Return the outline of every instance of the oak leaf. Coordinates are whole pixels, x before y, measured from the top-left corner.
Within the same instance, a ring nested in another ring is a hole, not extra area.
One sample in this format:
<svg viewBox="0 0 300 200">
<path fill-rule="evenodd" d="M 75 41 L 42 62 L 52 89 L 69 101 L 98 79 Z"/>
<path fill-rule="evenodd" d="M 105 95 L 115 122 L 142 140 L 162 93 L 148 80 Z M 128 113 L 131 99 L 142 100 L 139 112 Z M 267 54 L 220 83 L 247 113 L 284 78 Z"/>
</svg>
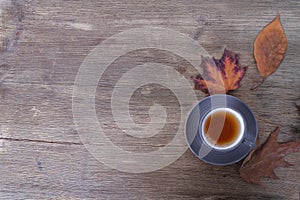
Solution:
<svg viewBox="0 0 300 200">
<path fill-rule="evenodd" d="M 252 89 L 256 88 L 263 83 L 266 78 L 276 71 L 283 59 L 287 48 L 287 40 L 282 26 L 280 20 L 280 15 L 278 14 L 274 20 L 262 29 L 260 33 L 257 36 L 254 43 L 254 57 L 256 61 L 258 70 L 263 78 L 262 82 L 258 85 Z"/>
<path fill-rule="evenodd" d="M 234 90 L 240 87 L 240 82 L 244 76 L 246 71 L 247 67 L 240 67 L 238 60 L 238 55 L 237 55 L 226 49 L 225 49 L 221 59 L 217 59 L 208 57 L 202 57 L 202 61 L 200 66 L 203 70 L 203 74 L 201 76 L 200 74 L 192 78 L 194 82 L 194 88 L 203 92 L 209 95 L 220 93 L 226 93 L 231 90 Z"/>
<path fill-rule="evenodd" d="M 260 184 L 260 177 L 268 177 L 274 179 L 279 179 L 274 172 L 274 169 L 278 167 L 288 167 L 293 165 L 284 160 L 284 157 L 288 154 L 296 152 L 300 149 L 300 141 L 295 141 L 283 143 L 277 143 L 277 138 L 279 130 L 278 126 L 269 136 L 266 142 L 261 146 L 254 151 L 254 152 L 246 162 L 244 162 L 239 171 L 241 176 L 245 181 Z"/>
</svg>

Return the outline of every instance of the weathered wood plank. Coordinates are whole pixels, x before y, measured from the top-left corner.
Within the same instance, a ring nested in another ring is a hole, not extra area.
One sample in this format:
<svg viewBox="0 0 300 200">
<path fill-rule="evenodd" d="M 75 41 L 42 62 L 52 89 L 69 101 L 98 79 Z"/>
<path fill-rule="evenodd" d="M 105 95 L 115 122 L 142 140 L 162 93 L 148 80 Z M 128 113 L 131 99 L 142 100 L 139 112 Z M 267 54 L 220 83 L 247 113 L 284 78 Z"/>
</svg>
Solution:
<svg viewBox="0 0 300 200">
<path fill-rule="evenodd" d="M 259 122 L 259 135 L 262 142 L 277 125 L 281 127 L 280 141 L 299 139 L 300 121 L 294 103 L 300 104 L 299 58 L 300 48 L 299 1 L 294 0 L 282 2 L 270 1 L 265 2 L 215 1 L 130 1 L 67 1 L 61 0 L 39 1 L 7 1 L 0 1 L 0 112 L 0 199 L 112 199 L 207 199 L 299 199 L 300 160 L 298 152 L 286 157 L 294 166 L 290 168 L 279 168 L 275 171 L 281 179 L 275 180 L 263 179 L 264 187 L 249 184 L 242 181 L 238 174 L 238 169 L 241 163 L 226 167 L 212 166 L 197 160 L 189 150 L 176 161 L 163 169 L 151 173 L 137 174 L 126 173 L 111 169 L 94 158 L 86 149 L 82 143 L 73 122 L 72 103 L 73 86 L 77 72 L 84 59 L 93 48 L 112 35 L 133 28 L 147 26 L 162 27 L 176 30 L 195 39 L 213 56 L 220 57 L 224 47 L 240 54 L 240 65 L 249 66 L 241 88 L 231 94 L 242 99 L 251 107 Z M 140 124 L 147 124 L 150 119 L 147 111 L 154 102 L 165 106 L 168 115 L 167 122 L 160 134 L 148 139 L 139 139 L 125 134 L 113 120 L 110 99 L 114 85 L 125 72 L 141 64 L 155 62 L 170 66 L 178 70 L 192 83 L 188 78 L 196 72 L 188 62 L 172 53 L 149 49 L 145 49 L 128 53 L 118 58 L 108 69 L 99 82 L 96 94 L 96 109 L 99 120 L 110 139 L 117 145 L 128 151 L 139 152 L 148 152 L 163 147 L 171 141 L 177 130 L 180 117 L 179 106 L 176 96 L 166 88 L 154 84 L 141 87 L 134 94 L 130 102 L 130 107 L 133 120 Z M 259 79 L 252 54 L 254 37 L 265 25 L 275 17 L 278 10 L 281 14 L 281 19 L 288 41 L 288 49 L 285 59 L 277 71 L 256 91 L 249 90 Z M 205 96 L 197 92 L 199 100 Z"/>
</svg>

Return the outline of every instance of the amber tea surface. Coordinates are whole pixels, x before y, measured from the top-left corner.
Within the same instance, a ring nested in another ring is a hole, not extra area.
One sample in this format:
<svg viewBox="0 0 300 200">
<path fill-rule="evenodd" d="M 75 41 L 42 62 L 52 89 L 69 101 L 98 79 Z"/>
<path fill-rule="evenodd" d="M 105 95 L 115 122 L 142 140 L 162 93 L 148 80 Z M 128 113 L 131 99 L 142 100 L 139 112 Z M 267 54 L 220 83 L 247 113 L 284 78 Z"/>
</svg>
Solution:
<svg viewBox="0 0 300 200">
<path fill-rule="evenodd" d="M 241 127 L 240 128 L 240 123 L 236 116 L 232 113 L 227 111 L 221 110 L 222 111 L 218 111 L 214 112 L 208 116 L 204 123 L 204 135 L 213 143 L 218 146 L 226 146 L 231 144 L 235 142 L 238 137 L 239 136 Z"/>
</svg>

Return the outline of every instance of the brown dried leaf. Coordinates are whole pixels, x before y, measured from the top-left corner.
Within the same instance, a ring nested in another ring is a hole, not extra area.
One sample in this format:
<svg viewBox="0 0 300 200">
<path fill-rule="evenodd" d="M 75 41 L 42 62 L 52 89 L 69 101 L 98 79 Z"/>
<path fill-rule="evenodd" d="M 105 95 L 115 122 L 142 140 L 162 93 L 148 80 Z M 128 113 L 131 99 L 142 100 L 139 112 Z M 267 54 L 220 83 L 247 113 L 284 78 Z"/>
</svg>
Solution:
<svg viewBox="0 0 300 200">
<path fill-rule="evenodd" d="M 274 20 L 262 29 L 262 30 L 257 36 L 254 43 L 254 55 L 257 65 L 259 71 L 264 80 L 276 70 L 282 61 L 287 48 L 287 42 L 285 34 L 282 26 L 280 20 L 280 15 L 278 14 Z"/>
<path fill-rule="evenodd" d="M 240 82 L 244 76 L 246 71 L 247 67 L 240 67 L 238 60 L 238 55 L 231 52 L 225 49 L 221 59 L 218 59 L 206 57 L 202 58 L 202 61 L 199 67 L 203 68 L 203 75 L 197 75 L 196 77 L 192 77 L 195 85 L 195 89 L 200 90 L 208 95 L 220 93 L 226 93 L 230 90 L 234 90 L 240 87 Z"/>
<path fill-rule="evenodd" d="M 239 171 L 241 176 L 245 181 L 260 184 L 260 177 L 265 176 L 263 177 L 268 177 L 274 179 L 278 179 L 273 170 L 278 167 L 288 167 L 292 165 L 284 160 L 284 157 L 288 154 L 296 152 L 300 149 L 300 141 L 295 141 L 284 143 L 277 143 L 277 138 L 279 131 L 278 126 L 269 136 L 266 142 L 255 151 L 249 161 L 243 164 Z"/>
</svg>

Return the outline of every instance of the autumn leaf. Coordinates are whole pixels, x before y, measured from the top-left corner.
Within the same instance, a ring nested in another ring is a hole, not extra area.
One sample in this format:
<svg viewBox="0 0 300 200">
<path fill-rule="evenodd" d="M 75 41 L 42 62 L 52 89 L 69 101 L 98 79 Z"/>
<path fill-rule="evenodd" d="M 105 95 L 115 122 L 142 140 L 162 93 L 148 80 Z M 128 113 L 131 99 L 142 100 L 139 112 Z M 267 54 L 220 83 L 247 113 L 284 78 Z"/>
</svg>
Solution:
<svg viewBox="0 0 300 200">
<path fill-rule="evenodd" d="M 192 78 L 194 82 L 194 88 L 203 92 L 209 95 L 220 93 L 226 93 L 231 90 L 234 90 L 240 87 L 240 82 L 244 76 L 246 71 L 247 67 L 242 68 L 239 66 L 238 57 L 237 55 L 225 49 L 223 55 L 221 59 L 217 59 L 208 57 L 203 57 L 200 66 L 203 70 L 203 75 L 198 75 Z"/>
<path fill-rule="evenodd" d="M 266 142 L 261 146 L 252 154 L 250 159 L 242 165 L 239 171 L 241 176 L 245 181 L 260 184 L 260 177 L 268 177 L 274 179 L 279 179 L 274 172 L 274 169 L 278 167 L 288 167 L 292 165 L 284 160 L 284 157 L 288 154 L 296 152 L 300 149 L 300 141 L 295 141 L 284 143 L 277 143 L 277 138 L 279 131 L 278 126 L 269 136 Z"/>
<path fill-rule="evenodd" d="M 256 61 L 258 70 L 263 78 L 262 82 L 252 89 L 256 88 L 262 84 L 266 78 L 276 71 L 283 59 L 287 48 L 287 42 L 285 34 L 282 26 L 280 20 L 280 15 L 278 14 L 274 20 L 262 29 L 262 30 L 257 36 L 254 43 L 254 57 Z"/>
</svg>

